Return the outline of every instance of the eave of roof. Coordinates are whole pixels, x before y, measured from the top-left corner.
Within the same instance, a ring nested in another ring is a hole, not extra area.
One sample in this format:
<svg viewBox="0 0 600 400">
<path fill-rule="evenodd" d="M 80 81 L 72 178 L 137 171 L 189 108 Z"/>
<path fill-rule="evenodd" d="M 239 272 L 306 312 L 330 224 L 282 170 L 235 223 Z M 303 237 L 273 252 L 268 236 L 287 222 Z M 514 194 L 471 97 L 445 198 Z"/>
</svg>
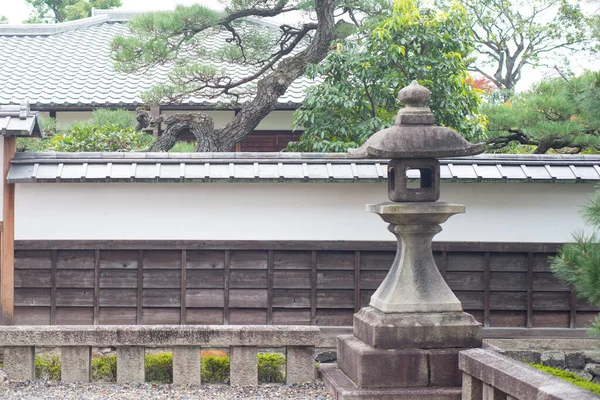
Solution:
<svg viewBox="0 0 600 400">
<path fill-rule="evenodd" d="M 387 160 L 363 159 L 353 159 L 338 153 L 107 153 L 18 153 L 12 162 L 8 177 L 9 183 L 74 182 L 256 182 L 384 182 L 387 178 Z M 590 155 L 576 156 L 502 155 L 485 155 L 441 160 L 441 180 L 453 182 L 538 182 L 561 183 L 597 183 L 600 179 L 600 156 Z"/>
</svg>

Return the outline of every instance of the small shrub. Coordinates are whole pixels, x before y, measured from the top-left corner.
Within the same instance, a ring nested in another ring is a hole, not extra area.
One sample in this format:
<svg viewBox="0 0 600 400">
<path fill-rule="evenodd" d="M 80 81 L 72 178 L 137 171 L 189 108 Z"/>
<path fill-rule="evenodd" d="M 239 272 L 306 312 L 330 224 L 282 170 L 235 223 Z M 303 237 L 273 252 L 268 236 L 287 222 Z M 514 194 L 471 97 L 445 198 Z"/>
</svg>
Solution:
<svg viewBox="0 0 600 400">
<path fill-rule="evenodd" d="M 69 130 L 57 134 L 50 138 L 46 148 L 51 151 L 68 152 L 87 152 L 94 151 L 98 152 L 133 151 L 144 150 L 148 148 L 154 139 L 151 135 L 135 131 L 133 127 L 125 128 L 121 128 L 115 124 L 111 124 L 100 126 L 94 125 L 87 123 L 83 123 L 74 126 Z"/>
<path fill-rule="evenodd" d="M 178 141 L 169 151 L 169 152 L 182 153 L 190 153 L 195 151 L 196 143 L 194 142 Z"/>
<path fill-rule="evenodd" d="M 145 373 L 146 381 L 150 382 L 169 383 L 173 383 L 173 375 L 172 371 L 173 361 L 172 353 L 163 353 L 151 354 L 145 354 Z"/>
<path fill-rule="evenodd" d="M 121 129 L 133 128 L 137 125 L 133 113 L 123 109 L 98 109 L 93 112 L 92 119 L 92 124 L 98 126 L 115 125 Z"/>
<path fill-rule="evenodd" d="M 117 378 L 117 362 L 116 355 L 111 355 L 113 356 L 108 356 L 92 359 L 91 367 L 92 369 L 92 380 L 102 382 L 115 382 Z"/>
<path fill-rule="evenodd" d="M 286 359 L 283 355 L 275 353 L 259 353 L 258 358 L 258 374 L 259 382 L 268 383 L 285 383 L 284 370 L 285 372 Z"/>
<path fill-rule="evenodd" d="M 201 370 L 201 381 L 205 383 L 228 383 L 230 374 L 230 361 L 229 357 L 208 356 L 203 358 L 202 357 Z"/>
<path fill-rule="evenodd" d="M 61 376 L 61 360 L 59 356 L 51 354 L 43 354 L 35 357 L 35 376 L 37 379 L 50 380 L 60 380 Z"/>
<path fill-rule="evenodd" d="M 600 395 L 600 385 L 586 380 L 582 378 L 574 373 L 560 369 L 556 368 L 549 367 L 542 364 L 536 364 L 526 363 L 529 365 L 534 367 L 539 370 L 550 374 L 554 376 L 569 382 L 582 388 L 590 391 L 596 394 Z"/>
</svg>

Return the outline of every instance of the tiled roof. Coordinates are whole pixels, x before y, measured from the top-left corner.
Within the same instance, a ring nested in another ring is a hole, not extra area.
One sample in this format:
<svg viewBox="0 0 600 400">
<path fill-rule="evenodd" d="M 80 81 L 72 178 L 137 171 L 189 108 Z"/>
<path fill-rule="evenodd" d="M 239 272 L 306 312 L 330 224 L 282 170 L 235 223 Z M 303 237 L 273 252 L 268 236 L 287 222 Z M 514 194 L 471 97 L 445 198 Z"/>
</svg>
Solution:
<svg viewBox="0 0 600 400">
<path fill-rule="evenodd" d="M 39 112 L 31 112 L 27 103 L 23 103 L 19 105 L 0 105 L 0 135 L 10 137 L 30 137 L 34 136 L 39 137 L 43 137 L 43 133 L 41 129 Z"/>
<path fill-rule="evenodd" d="M 105 12 L 87 19 L 60 24 L 18 25 L 0 25 L 0 100 L 0 104 L 17 104 L 24 99 L 39 109 L 55 107 L 137 106 L 143 104 L 139 94 L 157 84 L 166 82 L 171 66 L 165 65 L 154 68 L 147 72 L 138 74 L 126 74 L 115 71 L 110 56 L 110 43 L 115 36 L 127 34 L 128 29 L 125 23 L 133 15 L 116 12 Z M 315 82 L 302 77 L 295 81 L 279 100 L 280 105 L 299 105 L 304 97 L 304 90 Z M 251 71 L 249 67 L 218 62 L 211 64 L 225 70 L 236 78 L 247 76 Z M 194 97 L 183 104 L 218 107 L 218 99 Z M 226 33 L 210 36 L 206 41 L 207 46 L 214 49 L 225 43 Z M 240 99 L 242 103 L 252 98 L 247 96 Z"/>
<path fill-rule="evenodd" d="M 66 182 L 254 182 L 274 181 L 309 182 L 378 182 L 387 179 L 387 160 L 357 159 L 347 158 L 345 154 L 285 153 L 18 153 L 11 163 L 8 179 L 9 183 Z M 573 183 L 578 182 L 595 183 L 600 181 L 600 156 L 546 156 L 524 155 L 485 155 L 441 160 L 441 180 L 446 181 L 475 182 L 554 182 Z M 409 178 L 417 177 L 409 174 Z"/>
</svg>

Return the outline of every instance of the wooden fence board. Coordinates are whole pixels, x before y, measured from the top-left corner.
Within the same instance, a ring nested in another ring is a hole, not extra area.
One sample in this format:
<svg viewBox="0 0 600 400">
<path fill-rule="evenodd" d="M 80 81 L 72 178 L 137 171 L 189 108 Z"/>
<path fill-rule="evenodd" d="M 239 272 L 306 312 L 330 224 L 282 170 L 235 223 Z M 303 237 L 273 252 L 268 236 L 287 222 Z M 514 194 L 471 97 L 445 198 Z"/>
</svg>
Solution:
<svg viewBox="0 0 600 400">
<path fill-rule="evenodd" d="M 371 296 L 385 277 L 395 257 L 395 243 L 345 242 L 308 242 L 144 241 L 135 242 L 121 241 L 21 241 L 16 244 L 15 275 L 15 320 L 19 323 L 125 324 L 146 323 L 203 324 L 242 323 L 352 325 L 352 313 L 360 307 L 368 305 Z M 590 322 L 600 309 L 570 295 L 570 287 L 556 280 L 550 272 L 547 259 L 558 246 L 554 244 L 458 243 L 434 243 L 434 259 L 440 271 L 463 304 L 463 308 L 491 327 L 581 327 Z"/>
</svg>

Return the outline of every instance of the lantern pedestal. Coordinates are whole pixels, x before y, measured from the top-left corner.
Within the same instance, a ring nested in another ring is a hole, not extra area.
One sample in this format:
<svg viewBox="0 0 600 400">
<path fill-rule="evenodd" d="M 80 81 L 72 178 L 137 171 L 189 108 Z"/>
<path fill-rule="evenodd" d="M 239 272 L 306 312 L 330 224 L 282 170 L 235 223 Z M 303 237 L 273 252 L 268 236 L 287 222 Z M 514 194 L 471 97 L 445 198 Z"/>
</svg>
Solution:
<svg viewBox="0 0 600 400">
<path fill-rule="evenodd" d="M 390 224 L 388 228 L 398 239 L 398 252 L 388 274 L 371 299 L 370 306 L 362 309 L 354 316 L 354 334 L 338 337 L 338 366 L 323 366 L 321 370 L 325 384 L 338 400 L 346 399 L 460 399 L 461 374 L 458 368 L 458 354 L 461 350 L 482 346 L 482 327 L 471 315 L 463 312 L 461 304 L 448 286 L 439 272 L 432 255 L 432 237 L 441 231 L 440 225 L 452 215 L 465 212 L 465 206 L 441 202 L 399 203 L 391 202 L 367 205 L 367 210 L 378 214 L 382 219 Z"/>
</svg>

